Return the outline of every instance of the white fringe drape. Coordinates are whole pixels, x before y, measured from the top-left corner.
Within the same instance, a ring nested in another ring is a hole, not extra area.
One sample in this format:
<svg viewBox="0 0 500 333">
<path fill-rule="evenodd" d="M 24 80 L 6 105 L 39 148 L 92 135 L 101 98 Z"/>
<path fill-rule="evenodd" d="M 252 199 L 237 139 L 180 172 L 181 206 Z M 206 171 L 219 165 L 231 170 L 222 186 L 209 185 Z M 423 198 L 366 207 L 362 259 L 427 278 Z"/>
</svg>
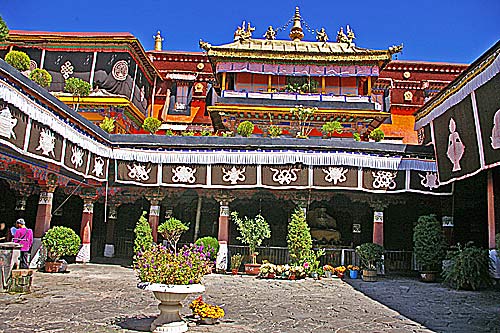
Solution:
<svg viewBox="0 0 500 333">
<path fill-rule="evenodd" d="M 29 117 L 47 126 L 53 131 L 65 138 L 85 149 L 90 151 L 95 154 L 104 157 L 110 157 L 112 149 L 94 140 L 90 137 L 78 131 L 74 128 L 57 117 L 49 111 L 40 106 L 23 94 L 18 91 L 13 87 L 0 80 L 0 98 L 20 109 L 24 113 Z"/>
</svg>

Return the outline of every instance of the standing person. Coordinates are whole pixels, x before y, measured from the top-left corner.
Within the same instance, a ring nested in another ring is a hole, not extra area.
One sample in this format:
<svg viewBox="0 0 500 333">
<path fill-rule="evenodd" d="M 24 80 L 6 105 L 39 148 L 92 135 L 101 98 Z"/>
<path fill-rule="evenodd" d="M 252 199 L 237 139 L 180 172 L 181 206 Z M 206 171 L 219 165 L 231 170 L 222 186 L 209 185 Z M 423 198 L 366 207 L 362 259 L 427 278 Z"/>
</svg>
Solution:
<svg viewBox="0 0 500 333">
<path fill-rule="evenodd" d="M 0 242 L 4 242 L 8 241 L 9 230 L 4 222 L 0 222 Z"/>
<path fill-rule="evenodd" d="M 33 231 L 26 227 L 24 219 L 21 218 L 16 221 L 17 230 L 13 238 L 13 242 L 21 244 L 20 268 L 25 269 L 29 268 L 29 257 L 31 248 L 33 241 Z"/>
</svg>

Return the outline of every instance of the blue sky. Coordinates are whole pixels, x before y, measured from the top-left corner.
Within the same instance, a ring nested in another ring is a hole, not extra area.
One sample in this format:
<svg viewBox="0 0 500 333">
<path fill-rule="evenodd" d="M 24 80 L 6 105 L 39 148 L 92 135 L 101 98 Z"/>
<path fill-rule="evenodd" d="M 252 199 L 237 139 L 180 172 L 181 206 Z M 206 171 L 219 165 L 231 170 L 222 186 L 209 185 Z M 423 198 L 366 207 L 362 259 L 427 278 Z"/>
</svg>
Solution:
<svg viewBox="0 0 500 333">
<path fill-rule="evenodd" d="M 244 20 L 250 21 L 255 28 L 254 37 L 260 38 L 270 24 L 276 27 L 283 26 L 293 15 L 295 6 L 300 6 L 302 16 L 312 28 L 325 27 L 330 39 L 334 39 L 340 26 L 350 25 L 355 32 L 357 46 L 376 49 L 384 49 L 395 44 L 404 43 L 404 50 L 399 59 L 469 63 L 478 57 L 500 38 L 500 0 L 465 1 L 461 0 L 379 1 L 338 1 L 272 0 L 234 1 L 221 0 L 207 1 L 194 0 L 186 1 L 159 0 L 117 1 L 96 0 L 78 1 L 0 0 L 0 13 L 11 29 L 53 31 L 90 31 L 131 32 L 139 39 L 147 51 L 153 48 L 153 36 L 159 29 L 165 37 L 164 49 L 191 51 L 199 51 L 198 42 L 200 38 L 215 45 L 231 42 L 235 28 Z M 282 32 L 277 38 L 284 39 L 289 35 Z M 314 36 L 307 32 L 306 39 L 313 40 Z"/>
</svg>

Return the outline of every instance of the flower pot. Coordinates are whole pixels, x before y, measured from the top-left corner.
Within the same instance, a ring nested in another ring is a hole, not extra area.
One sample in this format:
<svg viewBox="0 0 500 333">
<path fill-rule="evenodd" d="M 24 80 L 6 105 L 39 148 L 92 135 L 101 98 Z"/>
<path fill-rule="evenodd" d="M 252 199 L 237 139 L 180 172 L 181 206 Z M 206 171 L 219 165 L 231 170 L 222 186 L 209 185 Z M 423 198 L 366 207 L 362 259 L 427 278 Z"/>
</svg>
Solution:
<svg viewBox="0 0 500 333">
<path fill-rule="evenodd" d="M 238 269 L 233 269 L 231 270 L 232 274 L 233 275 L 237 275 L 238 273 Z"/>
<path fill-rule="evenodd" d="M 258 275 L 260 271 L 260 264 L 245 264 L 245 273 L 249 275 Z"/>
<path fill-rule="evenodd" d="M 330 271 L 325 271 L 324 273 L 326 278 L 332 278 L 332 272 Z"/>
<path fill-rule="evenodd" d="M 424 282 L 436 282 L 438 273 L 435 271 L 421 271 L 420 273 L 421 281 Z"/>
<path fill-rule="evenodd" d="M 358 277 L 358 271 L 356 270 L 350 270 L 349 273 L 349 277 L 352 279 L 357 279 Z"/>
<path fill-rule="evenodd" d="M 296 278 L 295 274 L 291 274 L 289 277 L 289 280 L 296 280 Z"/>
<path fill-rule="evenodd" d="M 45 272 L 50 273 L 55 273 L 60 272 L 63 265 L 63 262 L 58 261 L 54 262 L 46 261 L 45 264 Z"/>
<path fill-rule="evenodd" d="M 340 279 L 344 278 L 344 273 L 337 273 L 338 278 L 342 278 Z"/>
<path fill-rule="evenodd" d="M 205 291 L 205 287 L 201 284 L 183 285 L 170 285 L 154 283 L 150 284 L 146 283 L 138 284 L 139 288 L 153 292 L 155 297 L 160 301 L 158 308 L 160 312 L 159 316 L 155 319 L 151 325 L 151 329 L 154 333 L 158 332 L 186 332 L 188 329 L 187 323 L 183 321 L 180 315 L 180 310 L 183 308 L 181 303 L 189 294 L 194 293 L 200 294 Z"/>
<path fill-rule="evenodd" d="M 363 270 L 363 272 L 362 277 L 363 281 L 370 282 L 376 282 L 377 280 L 377 271 L 375 270 Z"/>
</svg>

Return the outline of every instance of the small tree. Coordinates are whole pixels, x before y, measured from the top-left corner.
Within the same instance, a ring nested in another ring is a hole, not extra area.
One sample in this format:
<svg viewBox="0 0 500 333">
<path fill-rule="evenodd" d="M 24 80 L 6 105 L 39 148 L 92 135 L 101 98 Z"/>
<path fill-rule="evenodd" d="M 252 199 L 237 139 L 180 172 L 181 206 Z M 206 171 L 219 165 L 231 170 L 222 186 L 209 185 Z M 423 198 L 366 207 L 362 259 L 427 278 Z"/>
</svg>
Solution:
<svg viewBox="0 0 500 333">
<path fill-rule="evenodd" d="M 322 131 L 328 135 L 331 136 L 336 133 L 338 133 L 339 134 L 343 132 L 343 128 L 340 122 L 336 121 L 326 122 L 322 127 Z"/>
<path fill-rule="evenodd" d="M 0 42 L 1 42 L 5 41 L 9 33 L 9 30 L 7 25 L 1 16 L 0 17 Z"/>
<path fill-rule="evenodd" d="M 245 137 L 250 137 L 254 130 L 254 125 L 252 122 L 248 121 L 244 121 L 240 123 L 237 128 L 237 133 L 242 136 Z"/>
<path fill-rule="evenodd" d="M 424 215 L 419 217 L 417 223 L 414 228 L 413 237 L 415 258 L 417 262 L 422 265 L 424 270 L 436 271 L 440 268 L 442 261 L 445 257 L 446 252 L 446 241 L 441 228 L 441 223 L 436 219 L 436 215 L 433 214 L 429 215 Z"/>
<path fill-rule="evenodd" d="M 288 225 L 288 229 L 287 242 L 291 261 L 293 265 L 301 265 L 311 257 L 312 251 L 312 238 L 310 233 L 310 229 L 307 223 L 305 213 L 301 208 L 296 208 L 291 217 L 291 221 Z"/>
<path fill-rule="evenodd" d="M 249 246 L 250 254 L 252 258 L 252 263 L 257 264 L 256 257 L 258 254 L 256 251 L 256 247 L 260 246 L 263 240 L 270 238 L 271 234 L 269 223 L 265 220 L 263 216 L 259 214 L 253 219 L 249 219 L 246 215 L 243 219 L 239 218 L 239 217 L 237 212 L 232 212 L 231 215 L 232 219 L 235 223 L 241 236 L 236 238 Z"/>
<path fill-rule="evenodd" d="M 59 226 L 55 226 L 48 230 L 45 234 L 42 239 L 42 244 L 47 252 L 47 261 L 57 261 L 63 256 L 75 255 L 78 253 L 80 246 L 80 239 L 78 235 L 71 229 L 67 227 Z"/>
<path fill-rule="evenodd" d="M 5 57 L 5 61 L 12 66 L 21 72 L 29 70 L 30 64 L 30 59 L 28 55 L 24 52 L 20 51 L 13 51 L 15 50 L 8 52 Z"/>
<path fill-rule="evenodd" d="M 468 289 L 477 290 L 483 285 L 487 286 L 491 284 L 489 269 L 490 260 L 488 250 L 477 247 L 471 245 L 472 242 L 470 242 L 464 246 L 458 245 L 454 247 L 454 251 L 449 252 L 450 265 L 446 267 L 443 271 L 444 282 L 453 288 L 457 289 Z"/>
<path fill-rule="evenodd" d="M 104 117 L 103 121 L 102 122 L 99 126 L 100 126 L 100 128 L 109 133 L 111 133 L 114 131 L 115 127 L 114 122 L 115 124 L 115 119 L 110 117 Z"/>
<path fill-rule="evenodd" d="M 52 81 L 52 77 L 50 73 L 44 69 L 41 69 L 37 68 L 32 71 L 31 72 L 29 76 L 30 79 L 38 84 L 43 87 L 46 88 L 50 87 L 50 85 Z"/>
<path fill-rule="evenodd" d="M 369 270 L 376 270 L 378 264 L 382 262 L 382 257 L 384 253 L 384 249 L 381 245 L 373 243 L 365 243 L 355 248 L 355 252 L 359 255 L 363 268 Z"/>
<path fill-rule="evenodd" d="M 161 126 L 161 122 L 159 119 L 152 117 L 146 117 L 142 126 L 143 129 L 151 133 L 151 134 L 155 134 L 160 127 Z"/>
<path fill-rule="evenodd" d="M 318 109 L 317 107 L 309 108 L 300 105 L 290 109 L 290 113 L 291 113 L 297 118 L 299 127 L 299 132 L 297 133 L 297 137 L 302 138 L 307 138 L 312 130 L 310 120 L 314 115 Z"/>
<path fill-rule="evenodd" d="M 379 142 L 384 139 L 385 135 L 383 131 L 379 128 L 376 128 L 369 134 L 369 138 L 375 141 L 375 142 Z"/>
<path fill-rule="evenodd" d="M 172 249 L 176 254 L 176 246 L 183 232 L 188 231 L 189 227 L 176 218 L 171 217 L 163 223 L 158 226 L 158 231 L 169 244 Z"/>
<path fill-rule="evenodd" d="M 153 243 L 152 230 L 146 218 L 147 211 L 144 211 L 138 221 L 134 230 L 135 235 L 134 244 L 134 253 L 145 251 L 150 249 Z"/>
<path fill-rule="evenodd" d="M 65 85 L 64 89 L 65 91 L 70 93 L 75 97 L 77 97 L 77 103 L 74 109 L 76 111 L 79 107 L 80 97 L 88 96 L 90 93 L 91 87 L 89 83 L 81 79 L 77 78 L 69 78 L 65 80 Z"/>
</svg>

